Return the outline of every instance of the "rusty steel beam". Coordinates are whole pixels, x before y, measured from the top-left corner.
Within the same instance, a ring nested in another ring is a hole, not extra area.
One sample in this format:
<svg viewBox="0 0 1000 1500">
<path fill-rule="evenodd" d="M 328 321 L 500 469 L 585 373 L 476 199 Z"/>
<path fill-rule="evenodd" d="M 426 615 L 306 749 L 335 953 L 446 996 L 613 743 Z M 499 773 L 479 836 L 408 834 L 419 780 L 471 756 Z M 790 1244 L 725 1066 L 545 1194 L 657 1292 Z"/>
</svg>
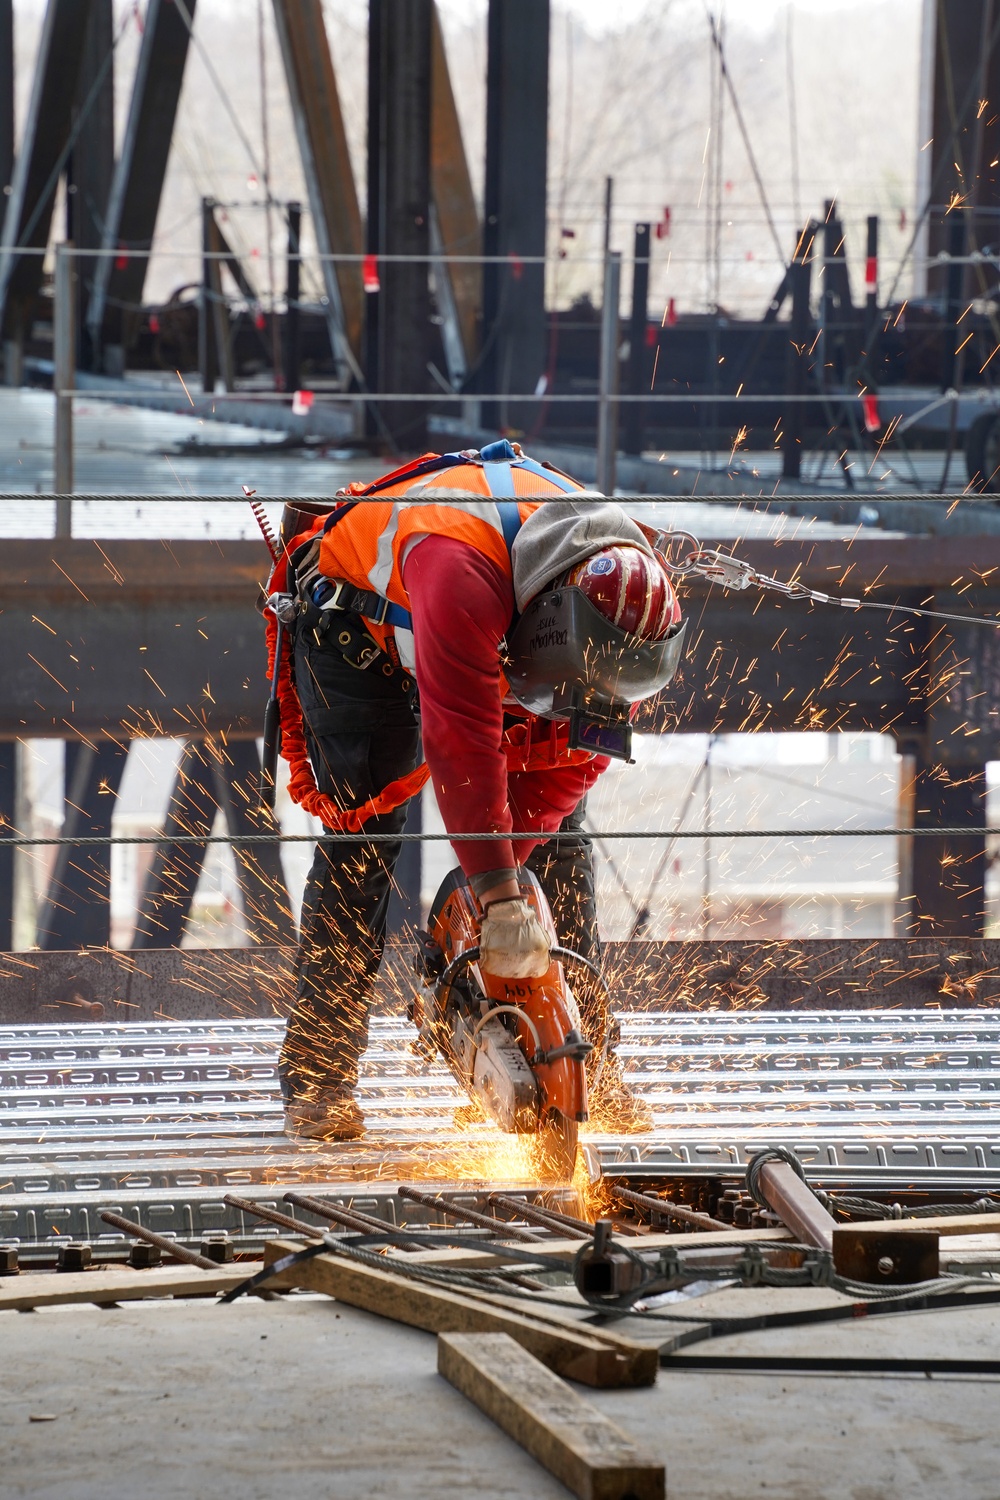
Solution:
<svg viewBox="0 0 1000 1500">
<path fill-rule="evenodd" d="M 322 255 L 343 254 L 360 257 L 363 247 L 361 217 L 321 0 L 274 0 L 275 20 L 310 205 L 317 248 Z M 360 354 L 363 308 L 361 266 L 358 260 L 335 264 L 323 262 L 324 285 L 328 301 L 333 351 L 336 360 L 355 362 Z"/>
<path fill-rule="evenodd" d="M 20 255 L 18 251 L 45 249 L 49 239 L 55 197 L 71 127 L 77 85 L 91 13 L 90 0 L 49 0 L 42 23 L 30 101 L 11 182 L 0 240 L 0 311 L 5 339 L 20 347 L 32 306 L 42 284 L 43 262 L 41 254 Z"/>
<path fill-rule="evenodd" d="M 482 254 L 482 233 L 449 72 L 439 13 L 436 4 L 432 8 L 431 51 L 431 192 L 434 220 L 432 234 L 443 257 Z M 473 363 L 477 349 L 482 308 L 482 269 L 478 265 L 448 264 L 446 259 L 436 266 L 437 274 L 446 277 L 466 369 Z"/>
<path fill-rule="evenodd" d="M 763 1015 L 843 1011 L 847 1027 L 852 1014 L 888 1009 L 935 1013 L 972 1009 L 1000 1010 L 1000 941 L 921 938 L 825 940 L 610 942 L 604 945 L 604 968 L 618 1007 L 698 1016 L 709 1012 Z M 294 984 L 294 947 L 259 947 L 203 950 L 160 947 L 134 952 L 103 950 L 0 953 L 0 1025 L 15 1025 L 33 1021 L 204 1019 L 225 1015 L 268 1018 L 290 1000 Z M 387 979 L 374 1007 L 377 1014 L 399 1011 L 398 977 Z"/>
<path fill-rule="evenodd" d="M 261 622 L 253 607 L 267 568 L 266 552 L 258 543 L 54 540 L 11 539 L 0 556 L 0 648 L 5 665 L 5 691 L 0 702 L 0 737 L 163 734 L 257 736 L 266 692 Z M 995 758 L 1000 742 L 987 688 L 1000 668 L 1000 637 L 992 630 L 833 609 L 747 593 L 728 595 L 692 582 L 681 591 L 690 624 L 687 654 L 677 681 L 640 720 L 640 726 L 695 732 L 780 729 L 875 730 L 918 739 L 930 764 Z M 969 542 L 917 537 L 903 544 L 865 539 L 842 541 L 746 542 L 738 550 L 753 566 L 835 592 L 846 588 L 877 600 L 917 603 L 935 597 L 942 607 L 968 608 L 967 600 L 950 590 L 969 570 Z M 1000 539 L 989 537 L 976 542 L 976 571 L 1000 567 Z M 986 614 L 1000 607 L 994 591 L 979 589 L 975 605 Z"/>
<path fill-rule="evenodd" d="M 96 367 L 115 375 L 122 374 L 126 352 L 138 319 L 148 264 L 146 254 L 152 244 L 191 35 L 184 16 L 193 19 L 196 0 L 187 0 L 184 14 L 171 0 L 149 0 L 126 124 L 110 192 L 101 248 L 121 251 L 117 256 L 104 255 L 98 263 L 87 318 Z"/>
<path fill-rule="evenodd" d="M 832 1253 L 835 1220 L 820 1203 L 804 1181 L 786 1161 L 768 1160 L 759 1166 L 759 1182 L 761 1193 L 767 1204 L 799 1241 Z"/>
</svg>

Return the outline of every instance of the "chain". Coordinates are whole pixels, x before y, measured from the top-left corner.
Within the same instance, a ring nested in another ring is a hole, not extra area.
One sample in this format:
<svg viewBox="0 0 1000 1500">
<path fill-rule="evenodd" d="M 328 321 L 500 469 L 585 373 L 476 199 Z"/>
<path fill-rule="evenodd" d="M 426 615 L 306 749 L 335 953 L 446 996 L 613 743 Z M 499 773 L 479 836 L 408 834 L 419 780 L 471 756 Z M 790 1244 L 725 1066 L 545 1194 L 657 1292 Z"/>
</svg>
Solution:
<svg viewBox="0 0 1000 1500">
<path fill-rule="evenodd" d="M 729 591 L 743 591 L 753 587 L 792 599 L 832 605 L 856 611 L 867 608 L 966 624 L 976 624 L 1000 628 L 1000 620 L 968 614 L 959 615 L 931 609 L 829 594 L 806 586 L 797 580 L 785 581 L 760 573 L 744 560 L 703 546 L 691 533 L 680 531 L 659 532 L 654 545 L 667 571 L 674 577 L 698 576 Z M 691 552 L 678 556 L 678 548 L 683 541 L 693 544 Z"/>
</svg>

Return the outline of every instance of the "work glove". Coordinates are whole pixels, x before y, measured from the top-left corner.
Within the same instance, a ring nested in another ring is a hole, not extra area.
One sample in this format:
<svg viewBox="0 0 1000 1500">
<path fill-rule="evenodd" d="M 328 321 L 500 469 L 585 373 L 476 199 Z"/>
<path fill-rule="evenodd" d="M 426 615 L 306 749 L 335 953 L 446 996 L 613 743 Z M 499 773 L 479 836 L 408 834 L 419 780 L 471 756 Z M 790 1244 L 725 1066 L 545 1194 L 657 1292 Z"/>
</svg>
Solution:
<svg viewBox="0 0 1000 1500">
<path fill-rule="evenodd" d="M 539 977 L 547 972 L 550 964 L 549 938 L 529 903 L 523 897 L 492 901 L 487 908 L 482 925 L 480 943 L 480 964 L 487 973 L 500 978 L 522 978 Z"/>
</svg>

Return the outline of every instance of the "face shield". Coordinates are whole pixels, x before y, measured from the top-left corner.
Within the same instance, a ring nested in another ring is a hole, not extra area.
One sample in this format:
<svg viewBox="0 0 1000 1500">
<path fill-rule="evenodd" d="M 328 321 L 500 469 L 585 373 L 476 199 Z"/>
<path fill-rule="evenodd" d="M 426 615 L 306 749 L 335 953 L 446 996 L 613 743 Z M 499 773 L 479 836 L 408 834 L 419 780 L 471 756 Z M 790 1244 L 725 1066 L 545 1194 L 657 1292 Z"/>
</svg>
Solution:
<svg viewBox="0 0 1000 1500">
<path fill-rule="evenodd" d="M 558 586 L 535 596 L 508 635 L 504 669 L 511 694 L 520 706 L 539 716 L 570 722 L 570 746 L 626 760 L 631 758 L 631 727 L 628 715 L 632 705 L 660 691 L 674 676 L 682 654 L 686 622 L 676 623 L 662 639 L 644 640 L 621 629 L 609 621 L 578 586 Z"/>
</svg>

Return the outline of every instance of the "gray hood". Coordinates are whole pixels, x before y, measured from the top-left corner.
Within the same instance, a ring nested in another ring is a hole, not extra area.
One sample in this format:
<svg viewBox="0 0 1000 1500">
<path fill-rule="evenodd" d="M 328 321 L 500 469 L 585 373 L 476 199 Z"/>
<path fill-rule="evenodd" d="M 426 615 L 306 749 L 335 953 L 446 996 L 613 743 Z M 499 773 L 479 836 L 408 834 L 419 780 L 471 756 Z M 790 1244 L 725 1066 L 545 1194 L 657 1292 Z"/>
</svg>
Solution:
<svg viewBox="0 0 1000 1500">
<path fill-rule="evenodd" d="M 618 505 L 599 496 L 591 498 L 545 501 L 522 524 L 512 546 L 513 581 L 517 609 L 521 613 L 530 601 L 550 583 L 578 562 L 609 546 L 631 544 L 653 558 L 655 553 L 638 526 Z"/>
</svg>

